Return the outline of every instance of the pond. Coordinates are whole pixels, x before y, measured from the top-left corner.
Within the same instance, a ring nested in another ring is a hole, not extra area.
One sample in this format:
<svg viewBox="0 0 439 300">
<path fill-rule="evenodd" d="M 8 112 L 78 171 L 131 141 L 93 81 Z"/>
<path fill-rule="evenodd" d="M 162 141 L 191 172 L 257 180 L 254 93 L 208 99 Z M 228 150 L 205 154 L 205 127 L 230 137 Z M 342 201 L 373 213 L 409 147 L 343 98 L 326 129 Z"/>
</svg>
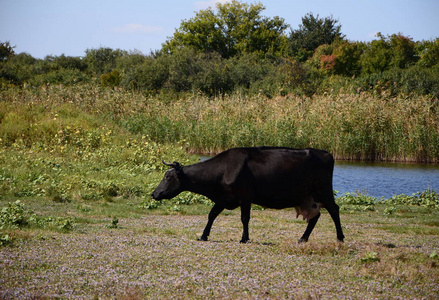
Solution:
<svg viewBox="0 0 439 300">
<path fill-rule="evenodd" d="M 367 195 L 379 198 L 382 197 L 389 198 L 395 195 L 403 194 L 410 195 L 417 192 L 421 192 L 429 189 L 434 190 L 439 192 L 439 165 L 414 164 L 382 163 L 348 162 L 338 161 L 335 166 L 333 180 L 333 188 L 339 192 L 338 196 L 349 191 L 352 193 L 357 191 L 367 193 Z"/>
</svg>

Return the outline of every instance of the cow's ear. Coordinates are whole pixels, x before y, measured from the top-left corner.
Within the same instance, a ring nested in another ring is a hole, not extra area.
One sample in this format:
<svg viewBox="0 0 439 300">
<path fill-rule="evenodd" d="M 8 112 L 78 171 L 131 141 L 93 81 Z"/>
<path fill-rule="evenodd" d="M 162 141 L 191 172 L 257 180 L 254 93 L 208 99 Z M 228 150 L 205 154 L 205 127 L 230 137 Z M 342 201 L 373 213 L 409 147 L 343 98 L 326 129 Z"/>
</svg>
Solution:
<svg viewBox="0 0 439 300">
<path fill-rule="evenodd" d="M 177 172 L 178 172 L 182 170 L 182 167 L 180 163 L 178 162 L 173 162 L 173 166 Z"/>
<path fill-rule="evenodd" d="M 183 172 L 183 168 L 180 163 L 176 162 L 174 162 L 174 166 L 175 164 L 174 168 L 177 174 L 177 176 L 181 177 L 184 173 Z"/>
</svg>

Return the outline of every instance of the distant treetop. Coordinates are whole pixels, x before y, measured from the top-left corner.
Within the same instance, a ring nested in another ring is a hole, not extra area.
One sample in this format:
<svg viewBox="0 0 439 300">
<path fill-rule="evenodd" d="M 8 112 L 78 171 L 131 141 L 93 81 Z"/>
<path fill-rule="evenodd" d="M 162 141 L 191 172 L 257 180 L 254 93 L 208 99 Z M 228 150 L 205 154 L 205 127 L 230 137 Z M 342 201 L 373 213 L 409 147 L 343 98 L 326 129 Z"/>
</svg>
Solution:
<svg viewBox="0 0 439 300">
<path fill-rule="evenodd" d="M 166 53 L 171 53 L 176 50 L 185 47 L 190 47 L 201 52 L 217 52 L 224 58 L 229 58 L 238 54 L 251 53 L 271 54 L 280 56 L 287 50 L 288 46 L 287 38 L 284 31 L 289 27 L 283 18 L 277 17 L 270 18 L 260 15 L 265 8 L 261 3 L 251 4 L 242 3 L 235 0 L 231 2 L 222 4 L 218 3 L 215 11 L 211 8 L 197 12 L 195 17 L 188 20 L 183 20 L 180 26 L 175 32 L 163 45 L 162 51 Z"/>
</svg>

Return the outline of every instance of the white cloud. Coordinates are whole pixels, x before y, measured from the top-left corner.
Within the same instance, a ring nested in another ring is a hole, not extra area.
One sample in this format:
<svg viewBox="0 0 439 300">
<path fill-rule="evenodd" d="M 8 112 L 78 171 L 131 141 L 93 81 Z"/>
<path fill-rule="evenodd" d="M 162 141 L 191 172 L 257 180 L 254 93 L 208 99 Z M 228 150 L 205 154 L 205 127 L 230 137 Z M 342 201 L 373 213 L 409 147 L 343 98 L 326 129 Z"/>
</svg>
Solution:
<svg viewBox="0 0 439 300">
<path fill-rule="evenodd" d="M 199 1 L 194 4 L 196 5 L 194 5 L 196 9 L 206 9 L 209 7 L 216 8 L 216 4 L 219 3 L 223 4 L 229 2 L 231 2 L 231 0 L 209 0 L 207 1 Z"/>
<path fill-rule="evenodd" d="M 120 33 L 161 33 L 165 30 L 162 27 L 158 26 L 151 26 L 129 23 L 131 24 L 126 24 L 120 27 L 115 27 L 113 28 L 113 32 Z"/>
</svg>

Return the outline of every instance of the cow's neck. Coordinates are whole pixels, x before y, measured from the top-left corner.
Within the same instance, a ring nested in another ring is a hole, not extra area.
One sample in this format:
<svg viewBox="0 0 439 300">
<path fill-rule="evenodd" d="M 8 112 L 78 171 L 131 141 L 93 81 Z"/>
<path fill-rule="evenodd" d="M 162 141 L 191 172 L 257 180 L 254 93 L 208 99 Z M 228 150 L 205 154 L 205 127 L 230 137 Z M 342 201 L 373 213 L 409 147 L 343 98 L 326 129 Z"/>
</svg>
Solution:
<svg viewBox="0 0 439 300">
<path fill-rule="evenodd" d="M 217 172 L 212 172 L 210 168 L 202 168 L 197 164 L 193 165 L 183 167 L 183 171 L 186 176 L 186 186 L 185 190 L 206 196 L 207 197 L 211 198 L 213 193 L 215 192 L 215 183 L 217 179 Z"/>
</svg>

